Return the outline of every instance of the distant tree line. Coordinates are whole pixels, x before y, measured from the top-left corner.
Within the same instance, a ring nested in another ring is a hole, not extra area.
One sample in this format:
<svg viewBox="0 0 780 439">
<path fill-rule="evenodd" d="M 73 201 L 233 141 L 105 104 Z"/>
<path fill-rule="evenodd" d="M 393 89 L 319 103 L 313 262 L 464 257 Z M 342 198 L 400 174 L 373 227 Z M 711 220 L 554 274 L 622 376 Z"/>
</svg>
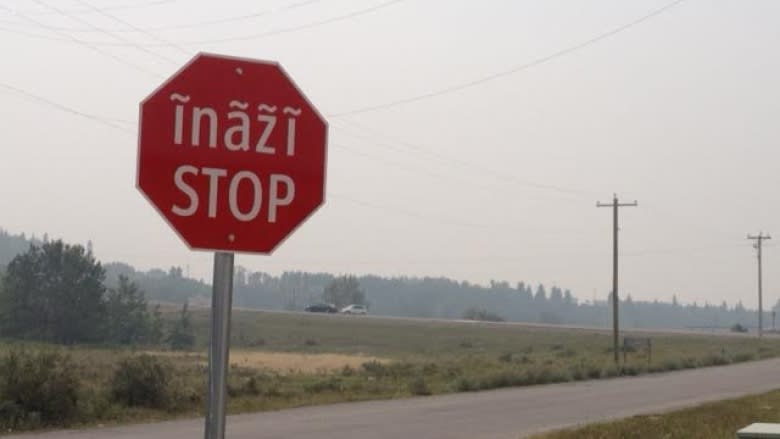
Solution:
<svg viewBox="0 0 780 439">
<path fill-rule="evenodd" d="M 474 317 L 489 316 L 511 321 L 556 324 L 584 325 L 606 327 L 611 324 L 611 309 L 608 296 L 593 301 L 581 302 L 567 289 L 556 286 L 535 285 L 494 281 L 485 286 L 443 278 L 422 277 L 340 276 L 324 273 L 288 272 L 277 275 L 253 271 L 237 266 L 234 279 L 234 306 L 269 309 L 301 310 L 307 305 L 323 301 L 341 306 L 353 303 L 365 303 L 372 314 L 430 318 L 460 319 L 467 315 Z M 652 301 L 634 301 L 629 293 L 621 299 L 621 326 L 643 328 L 729 328 L 737 324 L 751 328 L 755 328 L 756 314 L 739 303 L 729 307 L 725 302 L 718 304 L 680 304 L 673 295 L 670 302 Z M 211 286 L 205 282 L 187 277 L 181 267 L 171 267 L 166 271 L 159 269 L 140 271 L 125 263 L 114 262 L 104 265 L 106 277 L 103 281 L 108 291 L 122 290 L 121 277 L 141 289 L 149 300 L 182 304 L 195 301 L 205 304 L 210 303 Z M 13 259 L 8 252 L 24 251 L 30 244 L 30 239 L 0 231 L 0 262 Z M 767 312 L 764 322 L 771 323 L 771 312 Z"/>
</svg>

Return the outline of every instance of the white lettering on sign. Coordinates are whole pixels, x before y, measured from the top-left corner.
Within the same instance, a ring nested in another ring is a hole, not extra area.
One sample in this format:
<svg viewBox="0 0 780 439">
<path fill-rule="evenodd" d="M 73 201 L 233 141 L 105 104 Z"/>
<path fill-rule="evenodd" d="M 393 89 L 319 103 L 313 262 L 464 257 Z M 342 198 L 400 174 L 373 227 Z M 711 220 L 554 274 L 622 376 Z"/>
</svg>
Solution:
<svg viewBox="0 0 780 439">
<path fill-rule="evenodd" d="M 191 99 L 189 95 L 171 93 L 170 98 L 174 103 L 174 120 L 173 141 L 175 145 L 183 145 L 185 141 L 185 131 L 189 129 L 189 146 L 198 147 L 204 142 L 211 148 L 223 147 L 230 151 L 250 151 L 250 144 L 254 144 L 254 151 L 261 154 L 277 154 L 278 146 L 289 156 L 294 156 L 296 144 L 296 120 L 302 113 L 301 109 L 288 106 L 282 107 L 281 116 L 277 116 L 278 106 L 259 102 L 254 124 L 248 112 L 250 106 L 248 102 L 233 100 L 227 105 L 230 111 L 223 115 L 211 107 L 187 106 Z M 286 142 L 282 145 L 269 145 L 272 134 L 279 130 L 286 130 Z"/>
<path fill-rule="evenodd" d="M 192 166 L 179 166 L 174 175 L 174 180 L 176 187 L 186 194 L 189 199 L 190 203 L 189 207 L 185 208 L 181 208 L 175 205 L 172 208 L 173 213 L 180 216 L 190 216 L 194 214 L 198 207 L 198 197 L 196 191 L 184 181 L 184 174 L 187 173 L 197 175 L 198 173 L 198 169 Z"/>
<path fill-rule="evenodd" d="M 261 183 L 256 174 L 248 171 L 239 171 L 230 182 L 229 193 L 229 206 L 232 213 L 239 221 L 252 221 L 258 214 L 262 204 L 262 188 Z M 251 209 L 246 213 L 241 212 L 238 203 L 238 189 L 240 184 L 243 179 L 248 179 L 251 183 L 253 187 L 253 192 L 255 195 Z"/>
<path fill-rule="evenodd" d="M 272 174 L 270 177 L 270 184 L 269 205 L 268 220 L 272 223 L 276 222 L 276 214 L 278 206 L 287 206 L 293 201 L 295 194 L 295 188 L 294 181 L 289 176 L 282 174 Z M 284 183 L 286 190 L 286 194 L 284 198 L 279 198 L 279 185 Z"/>
<path fill-rule="evenodd" d="M 219 178 L 227 175 L 227 171 L 223 169 L 213 168 L 208 168 L 204 167 L 201 172 L 209 177 L 208 216 L 211 218 L 216 218 L 217 214 L 218 190 Z"/>
<path fill-rule="evenodd" d="M 229 151 L 247 151 L 249 148 L 249 140 L 250 134 L 249 130 L 250 124 L 250 120 L 245 111 L 232 111 L 228 113 L 228 120 L 238 120 L 239 123 L 228 128 L 225 133 L 224 138 L 225 145 Z M 249 106 L 247 102 L 231 101 L 228 107 L 235 109 L 246 110 Z M 235 138 L 238 133 L 239 139 L 236 143 Z"/>
<path fill-rule="evenodd" d="M 260 177 L 254 172 L 243 170 L 229 176 L 226 169 L 204 167 L 200 169 L 190 165 L 182 165 L 177 168 L 173 177 L 175 186 L 188 198 L 189 205 L 185 206 L 174 205 L 171 210 L 174 214 L 185 217 L 194 215 L 198 211 L 200 204 L 200 198 L 198 192 L 184 179 L 185 175 L 191 175 L 197 178 L 200 174 L 208 178 L 208 190 L 206 196 L 207 212 L 208 218 L 216 218 L 219 213 L 220 200 L 219 195 L 224 188 L 221 182 L 222 177 L 229 178 L 228 191 L 228 205 L 230 213 L 235 219 L 244 222 L 252 221 L 259 215 L 263 205 L 263 184 Z M 280 207 L 288 206 L 293 202 L 295 195 L 295 186 L 294 181 L 290 176 L 283 174 L 270 174 L 268 180 L 267 221 L 274 224 L 277 220 L 277 212 Z M 239 206 L 238 197 L 238 191 L 243 186 L 248 186 L 252 192 L 252 202 L 250 206 Z"/>
<path fill-rule="evenodd" d="M 275 152 L 274 148 L 267 145 L 267 142 L 276 124 L 276 116 L 271 115 L 277 111 L 277 107 L 264 104 L 260 104 L 258 107 L 258 112 L 267 112 L 271 114 L 259 114 L 257 117 L 258 121 L 266 123 L 264 129 L 256 146 L 256 151 L 260 153 L 271 154 Z"/>
</svg>

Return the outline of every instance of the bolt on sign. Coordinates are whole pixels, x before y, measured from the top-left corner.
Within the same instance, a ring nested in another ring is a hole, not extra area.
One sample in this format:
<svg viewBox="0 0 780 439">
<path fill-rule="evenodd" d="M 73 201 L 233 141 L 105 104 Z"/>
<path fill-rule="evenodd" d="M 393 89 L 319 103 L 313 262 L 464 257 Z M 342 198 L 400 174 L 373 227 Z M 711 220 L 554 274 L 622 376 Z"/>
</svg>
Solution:
<svg viewBox="0 0 780 439">
<path fill-rule="evenodd" d="M 191 249 L 269 254 L 324 202 L 326 162 L 327 123 L 277 63 L 200 53 L 141 103 L 137 186 Z"/>
</svg>

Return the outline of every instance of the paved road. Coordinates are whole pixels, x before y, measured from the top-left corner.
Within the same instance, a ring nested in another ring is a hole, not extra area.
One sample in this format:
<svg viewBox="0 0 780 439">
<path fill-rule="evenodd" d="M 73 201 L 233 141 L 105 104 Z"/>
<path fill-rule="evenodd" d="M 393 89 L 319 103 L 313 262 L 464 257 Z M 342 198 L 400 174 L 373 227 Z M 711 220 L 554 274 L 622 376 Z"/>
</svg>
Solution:
<svg viewBox="0 0 780 439">
<path fill-rule="evenodd" d="M 230 416 L 227 426 L 227 437 L 231 439 L 325 439 L 444 438 L 515 439 L 536 432 L 577 424 L 673 409 L 708 401 L 767 391 L 780 386 L 780 358 L 736 365 L 633 378 L 626 378 L 430 397 L 312 407 L 256 414 Z M 161 423 L 77 431 L 67 431 L 7 437 L 17 439 L 126 439 L 133 438 L 156 439 L 190 439 L 202 437 L 202 419 L 194 419 Z"/>
</svg>

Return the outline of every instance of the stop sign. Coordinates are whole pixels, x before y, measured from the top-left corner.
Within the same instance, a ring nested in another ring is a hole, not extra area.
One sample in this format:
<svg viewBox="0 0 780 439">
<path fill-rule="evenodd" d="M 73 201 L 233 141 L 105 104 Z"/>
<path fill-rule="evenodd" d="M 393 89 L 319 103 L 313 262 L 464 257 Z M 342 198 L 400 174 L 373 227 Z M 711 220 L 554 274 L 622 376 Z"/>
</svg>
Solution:
<svg viewBox="0 0 780 439">
<path fill-rule="evenodd" d="M 327 123 L 277 63 L 200 53 L 158 88 L 140 104 L 140 114 L 137 186 L 191 249 L 237 252 L 270 253 L 324 202 Z"/>
</svg>

